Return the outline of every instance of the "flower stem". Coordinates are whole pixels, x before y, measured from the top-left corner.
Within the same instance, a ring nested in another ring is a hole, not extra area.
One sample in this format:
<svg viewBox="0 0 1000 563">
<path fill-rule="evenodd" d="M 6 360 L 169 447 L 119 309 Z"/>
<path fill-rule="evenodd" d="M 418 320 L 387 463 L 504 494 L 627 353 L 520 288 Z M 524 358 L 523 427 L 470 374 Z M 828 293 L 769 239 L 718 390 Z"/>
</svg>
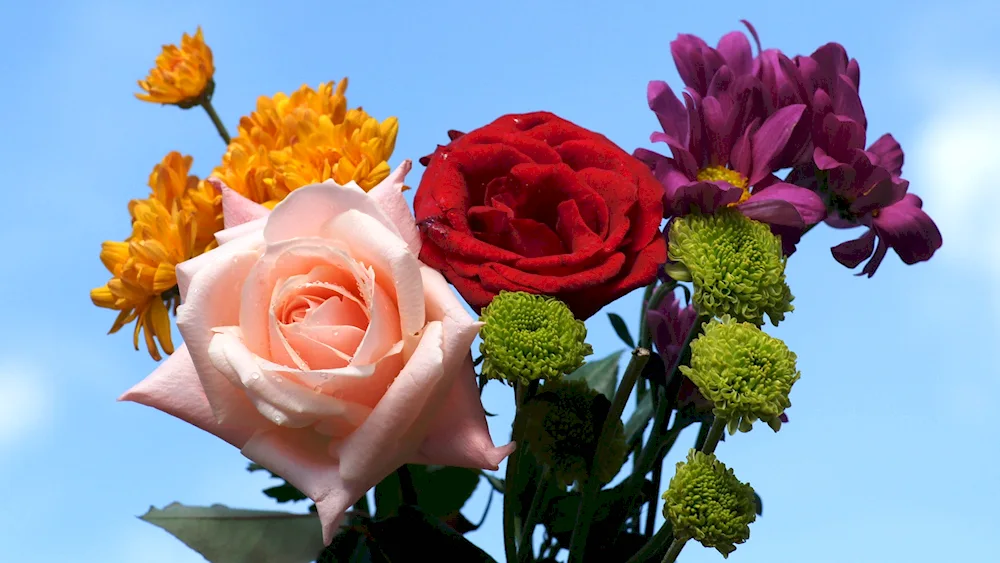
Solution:
<svg viewBox="0 0 1000 563">
<path fill-rule="evenodd" d="M 706 454 L 713 454 L 724 433 L 726 425 L 726 421 L 720 417 L 716 416 L 713 421 L 708 433 L 705 441 L 700 450 Z"/>
<path fill-rule="evenodd" d="M 407 465 L 401 465 L 396 471 L 400 483 L 401 497 L 402 503 L 408 505 L 417 505 L 418 501 L 417 494 L 412 477 Z"/>
<path fill-rule="evenodd" d="M 630 558 L 628 559 L 627 563 L 648 563 L 655 560 L 658 554 L 665 551 L 674 539 L 671 522 L 667 520 L 657 533 Z"/>
<path fill-rule="evenodd" d="M 653 489 L 655 493 L 650 500 L 648 506 L 646 526 L 643 534 L 648 538 L 653 536 L 655 529 L 655 525 L 662 475 L 664 458 L 667 452 L 661 447 L 653 466 Z M 675 440 L 678 433 L 674 433 Z"/>
<path fill-rule="evenodd" d="M 520 534 L 517 528 L 517 517 L 514 510 L 515 494 L 515 482 L 517 475 L 517 468 L 520 458 L 520 452 L 524 449 L 522 444 L 507 458 L 503 507 L 503 523 L 505 554 L 507 563 L 518 563 L 517 550 L 517 541 Z M 532 381 L 533 385 L 527 387 L 514 382 L 515 402 L 515 420 L 522 406 L 530 397 L 537 388 L 537 381 Z"/>
<path fill-rule="evenodd" d="M 575 526 L 571 536 L 569 562 L 578 563 L 583 560 L 590 524 L 595 510 L 594 501 L 601 486 L 601 482 L 593 477 L 602 454 L 613 436 L 614 424 L 619 421 L 627 401 L 637 380 L 649 358 L 650 352 L 648 348 L 637 347 L 634 351 L 613 400 L 603 426 L 589 473 L 589 477 L 585 482 L 577 515 Z"/>
<path fill-rule="evenodd" d="M 205 110 L 215 126 L 219 134 L 226 144 L 227 146 L 232 141 L 229 134 L 209 99 L 205 99 L 200 104 Z"/>
<path fill-rule="evenodd" d="M 688 538 L 675 538 L 668 549 L 661 563 L 674 563 L 685 545 Z"/>
<path fill-rule="evenodd" d="M 522 563 L 526 563 L 533 560 L 533 548 L 532 543 L 533 533 L 537 523 L 543 505 L 547 497 L 549 486 L 550 467 L 545 466 L 542 472 L 521 532 L 520 542 L 518 546 L 519 552 L 519 559 Z"/>
</svg>

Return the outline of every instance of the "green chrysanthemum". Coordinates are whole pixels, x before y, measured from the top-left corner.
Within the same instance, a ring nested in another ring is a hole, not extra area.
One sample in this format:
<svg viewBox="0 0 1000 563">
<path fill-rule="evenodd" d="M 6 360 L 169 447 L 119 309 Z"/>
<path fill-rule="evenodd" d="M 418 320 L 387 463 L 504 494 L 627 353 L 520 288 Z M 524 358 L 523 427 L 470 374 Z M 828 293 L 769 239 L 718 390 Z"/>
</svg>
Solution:
<svg viewBox="0 0 1000 563">
<path fill-rule="evenodd" d="M 786 260 L 782 253 L 780 238 L 771 233 L 768 225 L 749 219 L 734 209 L 717 210 L 713 215 L 688 215 L 674 220 L 669 233 L 669 259 L 682 264 L 695 286 L 694 301 L 699 311 L 717 317 L 728 314 L 739 320 L 762 326 L 765 313 L 775 327 L 793 307 L 791 303 L 793 297 L 785 280 L 784 272 Z M 677 264 L 668 269 L 677 270 Z"/>
<path fill-rule="evenodd" d="M 592 347 L 584 341 L 588 332 L 583 322 L 578 320 L 564 303 L 554 298 L 522 292 L 502 292 L 482 311 L 480 320 L 485 323 L 480 332 L 482 340 L 480 351 L 484 357 L 482 375 L 492 379 L 504 379 L 511 383 L 518 381 L 525 385 L 537 379 L 558 379 L 583 365 L 584 357 L 592 353 Z"/>
<path fill-rule="evenodd" d="M 524 405 L 518 415 L 514 433 L 524 441 L 539 461 L 550 467 L 555 478 L 564 486 L 586 479 L 590 471 L 590 465 L 596 450 L 602 428 L 610 407 L 610 401 L 603 395 L 591 388 L 583 380 L 547 380 L 538 394 Z M 613 428 L 613 435 L 608 445 L 599 455 L 595 476 L 602 485 L 610 482 L 622 467 L 627 453 L 623 424 L 619 419 Z"/>
<path fill-rule="evenodd" d="M 685 462 L 679 462 L 668 489 L 662 496 L 665 502 L 662 514 L 671 522 L 675 538 L 693 539 L 710 548 L 716 548 L 725 558 L 736 549 L 735 545 L 744 543 L 750 536 L 749 524 L 756 520 L 756 504 L 753 488 L 737 479 L 732 470 L 728 468 L 713 455 L 691 449 Z"/>
<path fill-rule="evenodd" d="M 705 325 L 704 333 L 691 343 L 691 366 L 681 366 L 680 370 L 698 387 L 704 397 L 713 402 L 715 415 L 727 421 L 730 434 L 738 430 L 748 432 L 756 420 L 762 420 L 776 431 L 781 427 L 780 415 L 791 405 L 789 394 L 793 384 L 801 377 L 796 368 L 796 355 L 788 349 L 784 342 L 765 333 L 751 323 L 739 323 L 727 316 Z"/>
</svg>

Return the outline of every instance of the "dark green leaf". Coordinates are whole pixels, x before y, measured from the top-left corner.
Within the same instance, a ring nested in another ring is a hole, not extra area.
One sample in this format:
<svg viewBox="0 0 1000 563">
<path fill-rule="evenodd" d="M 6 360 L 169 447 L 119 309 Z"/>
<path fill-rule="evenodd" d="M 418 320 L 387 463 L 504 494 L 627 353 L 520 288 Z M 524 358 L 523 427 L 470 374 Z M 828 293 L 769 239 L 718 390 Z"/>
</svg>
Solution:
<svg viewBox="0 0 1000 563">
<path fill-rule="evenodd" d="M 263 494 L 274 499 L 279 503 L 292 502 L 307 500 L 307 496 L 291 485 L 283 478 L 277 475 L 258 464 L 254 463 L 250 463 L 247 468 L 248 472 L 266 471 L 274 478 L 282 481 L 281 485 L 275 486 L 264 490 Z"/>
<path fill-rule="evenodd" d="M 371 520 L 365 517 L 349 513 L 345 527 L 333 539 L 330 545 L 326 547 L 317 559 L 315 563 L 385 563 L 383 559 L 380 559 L 373 553 L 366 534 L 366 529 Z"/>
<path fill-rule="evenodd" d="M 626 443 L 631 444 L 641 436 L 654 414 L 653 402 L 651 393 L 647 393 L 638 404 L 636 408 L 625 425 L 624 431 L 626 439 Z"/>
<path fill-rule="evenodd" d="M 622 318 L 622 317 L 615 313 L 608 313 L 608 316 L 615 331 L 621 340 L 631 348 L 635 348 L 635 342 L 630 333 L 626 323 Z"/>
<path fill-rule="evenodd" d="M 438 517 L 446 517 L 460 510 L 479 484 L 480 472 L 472 469 L 438 466 L 408 465 L 410 473 L 417 496 L 417 503 L 425 512 Z M 376 517 L 385 518 L 397 513 L 402 501 L 398 475 L 392 473 L 375 487 L 376 507 Z"/>
<path fill-rule="evenodd" d="M 605 395 L 609 400 L 613 399 L 617 383 L 620 357 L 624 351 L 620 350 L 611 354 L 605 358 L 587 363 L 572 373 L 565 377 L 570 380 L 576 380 L 581 379 L 587 382 L 590 387 Z"/>
<path fill-rule="evenodd" d="M 756 513 L 758 516 L 762 516 L 762 510 L 763 512 L 762 504 L 762 500 L 760 496 L 755 492 L 754 494 L 756 505 Z"/>
<path fill-rule="evenodd" d="M 267 496 L 273 498 L 280 503 L 306 500 L 308 497 L 302 493 L 297 489 L 286 482 L 284 484 L 266 489 L 262 492 Z"/>
<path fill-rule="evenodd" d="M 315 514 L 293 514 L 284 512 L 232 509 L 222 505 L 213 505 L 209 507 L 192 507 L 174 503 L 160 509 L 150 507 L 149 511 L 139 518 L 167 531 L 212 563 L 242 563 L 258 561 L 272 563 L 310 563 L 324 547 L 319 519 Z"/>
<path fill-rule="evenodd" d="M 551 535 L 565 545 L 569 544 L 569 536 L 575 526 L 577 513 L 580 502 L 580 493 L 570 493 L 550 502 L 542 520 L 547 526 Z M 597 508 L 594 514 L 590 532 L 594 534 L 605 523 L 617 533 L 622 521 L 620 517 L 616 518 L 617 513 L 624 511 L 628 505 L 625 495 L 626 487 L 624 482 L 615 487 L 599 491 L 597 499 Z M 652 482 L 645 480 L 639 495 L 639 502 L 643 502 L 655 493 Z"/>
<path fill-rule="evenodd" d="M 368 536 L 374 547 L 392 563 L 421 563 L 428 560 L 437 561 L 458 561 L 464 563 L 496 563 L 496 561 L 464 537 L 447 526 L 439 519 L 415 507 L 405 505 L 400 507 L 397 515 L 371 523 L 368 527 Z"/>
<path fill-rule="evenodd" d="M 504 493 L 505 489 L 505 484 L 503 479 L 491 474 L 484 471 L 480 471 L 480 473 L 489 483 L 497 492 Z"/>
</svg>

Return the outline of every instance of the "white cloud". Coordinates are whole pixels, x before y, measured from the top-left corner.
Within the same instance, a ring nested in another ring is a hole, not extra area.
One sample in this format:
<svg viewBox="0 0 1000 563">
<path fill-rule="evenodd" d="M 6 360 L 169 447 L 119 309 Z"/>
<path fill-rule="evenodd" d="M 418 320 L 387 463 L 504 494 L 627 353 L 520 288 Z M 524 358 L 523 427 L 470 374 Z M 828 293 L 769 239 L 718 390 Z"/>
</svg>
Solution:
<svg viewBox="0 0 1000 563">
<path fill-rule="evenodd" d="M 0 449 L 11 446 L 41 429 L 49 422 L 53 413 L 51 392 L 38 370 L 20 365 L 2 365 L 0 369 Z"/>
<path fill-rule="evenodd" d="M 930 101 L 930 116 L 920 129 L 915 149 L 907 159 L 908 177 L 919 183 L 926 207 L 941 229 L 946 243 L 940 252 L 941 256 L 975 272 L 1000 276 L 1000 140 L 1000 109 L 996 104 L 1000 97 L 1000 76 L 993 80 L 970 73 L 964 76 L 946 72 L 940 74 L 924 72 L 922 76 L 940 87 Z"/>
</svg>

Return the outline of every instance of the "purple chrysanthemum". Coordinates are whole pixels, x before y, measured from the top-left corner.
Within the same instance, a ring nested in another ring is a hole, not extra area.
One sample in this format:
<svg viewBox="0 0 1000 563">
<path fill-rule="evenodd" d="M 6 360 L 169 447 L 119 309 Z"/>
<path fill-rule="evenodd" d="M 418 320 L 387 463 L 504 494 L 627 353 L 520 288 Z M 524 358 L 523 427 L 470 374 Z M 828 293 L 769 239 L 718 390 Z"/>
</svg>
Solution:
<svg viewBox="0 0 1000 563">
<path fill-rule="evenodd" d="M 817 194 L 808 189 L 781 181 L 773 174 L 775 158 L 783 151 L 805 108 L 801 105 L 789 106 L 766 118 L 763 110 L 763 100 L 759 81 L 750 75 L 736 77 L 725 65 L 716 72 L 704 98 L 692 90 L 684 94 L 685 101 L 681 102 L 665 82 L 650 81 L 647 94 L 650 107 L 657 116 L 664 131 L 651 134 L 651 142 L 664 142 L 670 147 L 672 158 L 640 148 L 634 155 L 648 164 L 665 188 L 664 210 L 667 217 L 683 216 L 692 212 L 710 213 L 721 207 L 734 206 L 749 218 L 770 224 L 775 233 L 781 235 L 786 253 L 790 255 L 802 232 L 825 217 L 825 206 Z"/>
</svg>

